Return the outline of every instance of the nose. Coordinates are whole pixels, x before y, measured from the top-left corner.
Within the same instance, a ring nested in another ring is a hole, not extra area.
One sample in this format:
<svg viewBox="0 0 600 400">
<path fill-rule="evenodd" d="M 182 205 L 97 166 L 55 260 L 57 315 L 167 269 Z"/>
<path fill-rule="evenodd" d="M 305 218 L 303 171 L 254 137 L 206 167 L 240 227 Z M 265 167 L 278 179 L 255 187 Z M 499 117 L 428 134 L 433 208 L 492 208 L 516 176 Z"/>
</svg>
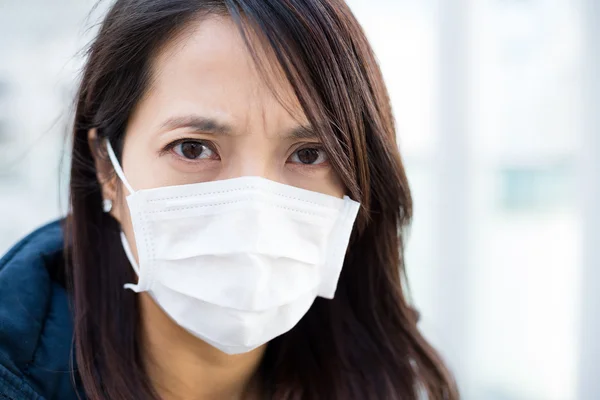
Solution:
<svg viewBox="0 0 600 400">
<path fill-rule="evenodd" d="M 230 155 L 229 159 L 224 162 L 221 179 L 228 179 L 247 176 L 256 176 L 283 183 L 281 180 L 281 169 L 277 158 L 274 154 L 273 144 L 268 141 L 263 141 L 259 140 L 252 143 L 242 144 Z"/>
<path fill-rule="evenodd" d="M 234 178 L 248 176 L 256 176 L 274 180 L 276 180 L 276 175 L 268 165 L 264 157 L 260 160 L 235 160 L 224 172 L 225 176 L 222 178 Z"/>
</svg>

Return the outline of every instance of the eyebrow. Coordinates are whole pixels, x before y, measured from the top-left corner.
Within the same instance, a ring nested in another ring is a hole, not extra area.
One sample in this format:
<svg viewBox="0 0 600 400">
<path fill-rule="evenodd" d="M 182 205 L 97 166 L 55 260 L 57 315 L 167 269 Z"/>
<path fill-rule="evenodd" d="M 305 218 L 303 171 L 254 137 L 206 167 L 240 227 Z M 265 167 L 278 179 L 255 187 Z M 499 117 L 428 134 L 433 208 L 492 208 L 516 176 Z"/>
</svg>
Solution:
<svg viewBox="0 0 600 400">
<path fill-rule="evenodd" d="M 195 131 L 201 133 L 210 133 L 220 135 L 231 135 L 234 131 L 233 127 L 229 124 L 218 121 L 213 118 L 204 117 L 196 115 L 188 115 L 188 116 L 171 117 L 161 124 L 161 129 L 168 130 L 172 130 L 184 128 L 190 128 Z M 302 139 L 315 139 L 318 137 L 313 128 L 309 125 L 300 125 L 285 132 L 282 136 L 283 138 Z"/>
<path fill-rule="evenodd" d="M 227 135 L 231 134 L 233 130 L 231 126 L 225 123 L 220 122 L 212 118 L 208 118 L 194 115 L 178 117 L 170 118 L 161 124 L 161 128 L 167 130 L 172 130 L 184 128 L 190 128 L 198 132 L 218 134 Z"/>
<path fill-rule="evenodd" d="M 299 139 L 314 139 L 318 138 L 317 134 L 311 126 L 299 126 L 292 129 L 287 132 L 284 137 L 288 138 Z"/>
</svg>

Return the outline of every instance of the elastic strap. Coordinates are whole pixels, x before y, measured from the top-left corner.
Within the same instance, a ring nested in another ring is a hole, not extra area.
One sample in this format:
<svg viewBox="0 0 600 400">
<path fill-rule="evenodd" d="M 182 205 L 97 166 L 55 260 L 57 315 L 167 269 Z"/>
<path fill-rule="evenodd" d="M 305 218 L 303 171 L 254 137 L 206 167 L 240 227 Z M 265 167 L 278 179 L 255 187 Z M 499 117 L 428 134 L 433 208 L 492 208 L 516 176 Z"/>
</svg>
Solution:
<svg viewBox="0 0 600 400">
<path fill-rule="evenodd" d="M 105 141 L 108 154 L 110 160 L 116 173 L 125 186 L 129 192 L 129 194 L 133 194 L 135 191 L 129 183 L 125 177 L 124 173 L 116 156 L 108 138 L 105 138 Z"/>
<path fill-rule="evenodd" d="M 126 237 L 122 231 L 120 235 L 123 248 L 128 259 L 131 265 L 139 278 L 140 275 L 140 270 L 138 265 L 134 257 Z M 129 283 L 122 286 L 126 289 L 130 289 L 134 291 L 139 293 L 139 292 L 143 291 L 139 285 Z"/>
<path fill-rule="evenodd" d="M 124 233 L 122 231 L 120 234 L 122 245 L 127 257 L 136 273 L 139 277 L 140 271 L 139 273 L 139 268 L 135 259 L 132 252 L 126 237 Z"/>
</svg>

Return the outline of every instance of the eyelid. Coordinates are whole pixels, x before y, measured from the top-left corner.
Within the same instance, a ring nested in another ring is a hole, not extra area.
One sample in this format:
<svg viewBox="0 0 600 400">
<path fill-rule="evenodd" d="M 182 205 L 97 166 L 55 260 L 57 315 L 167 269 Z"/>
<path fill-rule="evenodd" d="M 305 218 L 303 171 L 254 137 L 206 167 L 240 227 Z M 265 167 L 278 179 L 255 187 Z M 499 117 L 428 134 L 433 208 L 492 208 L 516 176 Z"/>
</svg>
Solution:
<svg viewBox="0 0 600 400">
<path fill-rule="evenodd" d="M 207 147 L 216 154 L 218 155 L 217 147 L 212 141 L 204 139 L 184 137 L 184 138 L 177 139 L 170 142 L 162 149 L 160 153 L 161 155 L 165 154 L 170 151 L 179 144 L 187 142 L 194 142 L 199 143 Z"/>
<path fill-rule="evenodd" d="M 304 167 L 319 167 L 325 165 L 329 162 L 329 154 L 324 147 L 321 142 L 312 142 L 310 143 L 304 143 L 297 146 L 293 150 L 287 158 L 286 163 L 299 151 L 307 148 L 311 149 L 315 149 L 323 153 L 325 160 L 318 164 L 300 164 Z M 298 164 L 297 162 L 292 164 Z"/>
<path fill-rule="evenodd" d="M 160 157 L 168 153 L 176 153 L 172 150 L 177 146 L 182 143 L 189 142 L 193 142 L 198 143 L 205 146 L 213 152 L 217 160 L 220 160 L 220 155 L 217 146 L 212 141 L 198 138 L 183 137 L 172 141 L 163 148 L 160 152 Z M 200 159 L 194 160 L 186 159 L 178 154 L 173 155 L 188 163 L 192 163 L 202 161 L 207 161 L 210 159 Z"/>
<path fill-rule="evenodd" d="M 293 152 L 292 150 L 291 154 L 302 149 L 309 148 L 313 148 L 324 151 L 326 150 L 321 142 L 304 142 L 298 144 L 293 147 Z"/>
</svg>

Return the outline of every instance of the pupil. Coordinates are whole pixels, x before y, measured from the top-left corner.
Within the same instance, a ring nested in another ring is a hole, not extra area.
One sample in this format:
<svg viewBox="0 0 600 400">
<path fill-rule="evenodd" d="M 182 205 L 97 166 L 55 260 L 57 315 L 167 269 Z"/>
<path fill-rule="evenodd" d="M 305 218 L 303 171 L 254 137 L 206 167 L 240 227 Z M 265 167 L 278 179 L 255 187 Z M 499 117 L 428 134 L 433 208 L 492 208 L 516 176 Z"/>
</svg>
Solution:
<svg viewBox="0 0 600 400">
<path fill-rule="evenodd" d="M 298 151 L 298 157 L 300 161 L 304 164 L 311 164 L 318 160 L 319 154 L 319 150 L 310 148 L 305 148 L 307 149 L 302 149 Z"/>
<path fill-rule="evenodd" d="M 181 150 L 183 155 L 187 158 L 192 159 L 198 158 L 202 153 L 204 149 L 204 147 L 202 144 L 194 142 L 185 142 L 180 146 L 182 146 Z"/>
</svg>

